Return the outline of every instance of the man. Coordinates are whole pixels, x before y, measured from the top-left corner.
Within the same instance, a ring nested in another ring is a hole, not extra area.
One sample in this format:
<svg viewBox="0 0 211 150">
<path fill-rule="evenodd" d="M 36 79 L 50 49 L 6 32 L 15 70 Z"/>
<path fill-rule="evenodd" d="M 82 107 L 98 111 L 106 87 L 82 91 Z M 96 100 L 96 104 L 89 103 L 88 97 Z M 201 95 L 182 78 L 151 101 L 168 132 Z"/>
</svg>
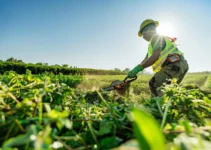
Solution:
<svg viewBox="0 0 211 150">
<path fill-rule="evenodd" d="M 157 26 L 158 28 L 159 22 L 150 19 L 146 19 L 148 20 L 143 21 L 140 27 L 138 34 L 141 38 L 143 36 L 144 39 L 149 42 L 149 45 L 147 54 L 143 61 L 128 73 L 128 78 L 134 78 L 138 72 L 142 71 L 146 68 L 150 66 L 152 66 L 152 68 L 155 73 L 155 74 L 149 82 L 149 86 L 151 93 L 153 97 L 160 96 L 162 96 L 162 92 L 160 91 L 160 87 L 165 83 L 169 83 L 168 79 L 177 78 L 178 85 L 181 82 L 188 70 L 189 69 L 187 61 L 184 58 L 183 53 L 179 50 L 174 42 L 176 40 L 165 36 L 157 35 L 156 30 Z"/>
</svg>

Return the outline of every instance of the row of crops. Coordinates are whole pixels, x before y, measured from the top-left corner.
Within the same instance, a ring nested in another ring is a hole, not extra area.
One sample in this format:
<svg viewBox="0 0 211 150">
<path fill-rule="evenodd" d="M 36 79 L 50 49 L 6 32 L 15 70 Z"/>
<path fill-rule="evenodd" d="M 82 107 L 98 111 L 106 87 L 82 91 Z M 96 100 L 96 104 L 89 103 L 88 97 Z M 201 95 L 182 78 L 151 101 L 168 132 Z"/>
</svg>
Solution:
<svg viewBox="0 0 211 150">
<path fill-rule="evenodd" d="M 0 149 L 5 150 L 46 150 L 57 149 L 61 150 L 82 149 L 112 149 L 119 150 L 132 148 L 145 150 L 170 149 L 176 150 L 209 149 L 211 148 L 211 95 L 203 92 L 196 86 L 189 86 L 188 89 L 183 86 L 177 85 L 175 80 L 172 80 L 172 84 L 163 87 L 164 96 L 159 98 L 149 98 L 148 81 L 151 76 L 145 75 L 139 76 L 137 80 L 131 84 L 129 95 L 123 96 L 118 95 L 115 91 L 109 92 L 100 91 L 101 87 L 108 86 L 112 80 L 123 80 L 125 76 L 69 76 L 48 74 L 32 75 L 28 70 L 26 74 L 21 75 L 11 72 L 0 76 L 0 126 L 1 130 L 0 135 Z M 204 84 L 209 89 L 210 76 L 208 76 Z M 188 84 L 188 79 L 185 78 L 184 83 Z"/>
</svg>

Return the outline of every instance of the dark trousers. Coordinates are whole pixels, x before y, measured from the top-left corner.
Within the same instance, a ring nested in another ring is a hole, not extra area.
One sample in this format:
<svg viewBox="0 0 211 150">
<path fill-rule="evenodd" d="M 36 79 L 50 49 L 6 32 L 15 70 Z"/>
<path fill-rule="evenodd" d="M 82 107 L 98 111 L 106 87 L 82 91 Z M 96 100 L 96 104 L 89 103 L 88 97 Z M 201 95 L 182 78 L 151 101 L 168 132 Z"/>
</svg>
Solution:
<svg viewBox="0 0 211 150">
<path fill-rule="evenodd" d="M 162 91 L 161 93 L 160 87 L 165 83 L 169 84 L 170 83 L 169 80 L 170 79 L 176 78 L 178 84 L 181 83 L 181 82 L 188 71 L 189 67 L 187 61 L 183 58 L 182 57 L 179 61 L 172 63 L 168 63 L 164 65 L 162 69 L 153 76 L 149 82 L 149 87 L 151 92 L 151 96 L 153 97 L 162 96 Z"/>
</svg>

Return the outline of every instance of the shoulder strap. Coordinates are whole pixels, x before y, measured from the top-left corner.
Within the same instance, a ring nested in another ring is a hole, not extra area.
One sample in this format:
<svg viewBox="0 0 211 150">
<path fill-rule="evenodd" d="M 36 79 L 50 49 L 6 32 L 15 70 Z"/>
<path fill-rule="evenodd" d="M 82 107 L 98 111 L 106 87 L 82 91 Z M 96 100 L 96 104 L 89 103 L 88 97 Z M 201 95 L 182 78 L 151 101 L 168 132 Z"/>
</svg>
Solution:
<svg viewBox="0 0 211 150">
<path fill-rule="evenodd" d="M 167 39 L 168 37 L 171 42 L 174 42 L 178 39 L 176 37 L 172 38 L 167 36 Z"/>
</svg>

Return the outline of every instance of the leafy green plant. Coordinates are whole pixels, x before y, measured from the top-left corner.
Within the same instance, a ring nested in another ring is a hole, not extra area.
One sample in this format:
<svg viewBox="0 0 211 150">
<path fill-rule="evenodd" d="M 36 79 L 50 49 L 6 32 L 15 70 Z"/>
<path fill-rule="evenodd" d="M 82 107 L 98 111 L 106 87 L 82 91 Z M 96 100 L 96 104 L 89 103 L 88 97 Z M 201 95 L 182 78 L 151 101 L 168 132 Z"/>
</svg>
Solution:
<svg viewBox="0 0 211 150">
<path fill-rule="evenodd" d="M 110 149 L 116 147 L 132 139 L 138 140 L 142 148 L 151 149 L 158 147 L 161 149 L 167 148 L 188 149 L 192 148 L 190 143 L 184 141 L 184 138 L 196 140 L 199 144 L 201 140 L 203 145 L 196 148 L 207 148 L 211 142 L 210 133 L 210 108 L 211 103 L 210 95 L 202 92 L 197 87 L 190 89 L 178 85 L 174 82 L 170 85 L 163 86 L 164 97 L 154 98 L 145 98 L 140 95 L 132 94 L 126 97 L 120 96 L 114 92 L 91 91 L 74 88 L 81 81 L 89 82 L 83 77 L 76 78 L 62 75 L 57 76 L 50 74 L 34 75 L 28 70 L 26 74 L 20 75 L 13 72 L 8 72 L 0 76 L 0 147 L 3 149 L 34 149 L 38 150 L 43 149 Z M 106 77 L 104 82 L 110 82 L 114 77 L 110 79 Z M 135 120 L 131 119 L 131 110 L 134 115 Z M 70 80 L 73 80 L 69 86 Z M 159 140 L 155 141 L 158 136 Z"/>
<path fill-rule="evenodd" d="M 165 140 L 164 136 L 161 132 L 159 128 L 159 126 L 156 120 L 149 114 L 145 112 L 140 110 L 135 109 L 132 111 L 134 118 L 134 131 L 135 133 L 140 146 L 140 149 L 147 150 L 155 150 L 159 149 L 160 150 L 164 150 L 165 148 Z"/>
</svg>

